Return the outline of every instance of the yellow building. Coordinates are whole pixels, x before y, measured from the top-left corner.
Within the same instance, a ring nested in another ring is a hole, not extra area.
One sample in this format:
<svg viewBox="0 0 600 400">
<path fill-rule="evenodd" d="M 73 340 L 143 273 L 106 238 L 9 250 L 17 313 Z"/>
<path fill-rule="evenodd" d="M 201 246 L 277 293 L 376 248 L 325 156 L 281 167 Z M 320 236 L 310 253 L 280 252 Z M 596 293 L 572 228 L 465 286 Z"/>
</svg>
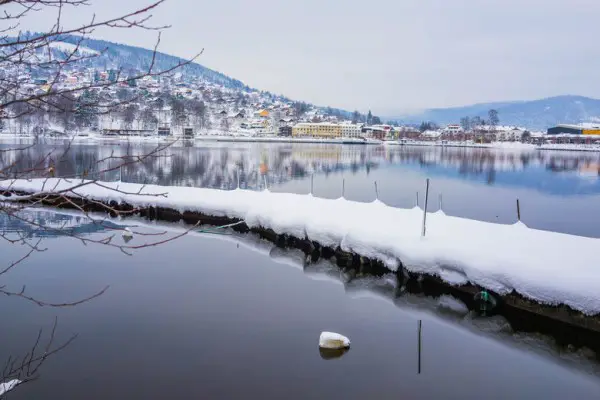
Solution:
<svg viewBox="0 0 600 400">
<path fill-rule="evenodd" d="M 297 123 L 292 129 L 292 137 L 309 137 L 332 138 L 342 137 L 342 128 L 339 124 L 325 123 Z"/>
<path fill-rule="evenodd" d="M 264 109 L 258 111 L 258 115 L 261 117 L 268 117 L 269 115 L 269 111 Z"/>
</svg>

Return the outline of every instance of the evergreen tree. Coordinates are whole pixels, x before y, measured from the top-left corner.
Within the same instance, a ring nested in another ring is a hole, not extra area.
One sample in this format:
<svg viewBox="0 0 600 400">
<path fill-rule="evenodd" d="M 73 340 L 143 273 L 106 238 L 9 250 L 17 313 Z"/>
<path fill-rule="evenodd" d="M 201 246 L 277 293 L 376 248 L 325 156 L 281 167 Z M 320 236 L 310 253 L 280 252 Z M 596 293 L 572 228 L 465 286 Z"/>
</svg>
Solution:
<svg viewBox="0 0 600 400">
<path fill-rule="evenodd" d="M 368 111 L 368 112 L 366 121 L 367 125 L 372 125 L 373 121 L 373 116 L 371 112 L 371 110 Z"/>
</svg>

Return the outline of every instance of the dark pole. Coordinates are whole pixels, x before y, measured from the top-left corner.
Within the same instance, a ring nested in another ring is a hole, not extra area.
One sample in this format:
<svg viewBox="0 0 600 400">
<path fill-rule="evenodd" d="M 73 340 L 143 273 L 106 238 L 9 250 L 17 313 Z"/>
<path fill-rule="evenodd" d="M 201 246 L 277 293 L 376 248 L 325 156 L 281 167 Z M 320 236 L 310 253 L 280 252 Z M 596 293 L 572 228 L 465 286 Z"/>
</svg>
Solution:
<svg viewBox="0 0 600 400">
<path fill-rule="evenodd" d="M 521 221 L 520 204 L 519 199 L 516 200 L 517 207 L 517 211 L 518 221 Z"/>
<path fill-rule="evenodd" d="M 377 183 L 375 180 L 374 184 L 375 188 L 376 198 L 378 201 L 378 190 Z"/>
<path fill-rule="evenodd" d="M 423 222 L 422 231 L 422 236 L 423 238 L 426 234 L 426 219 L 428 203 L 429 180 L 429 178 L 428 177 L 426 180 L 426 191 L 425 198 Z"/>
</svg>

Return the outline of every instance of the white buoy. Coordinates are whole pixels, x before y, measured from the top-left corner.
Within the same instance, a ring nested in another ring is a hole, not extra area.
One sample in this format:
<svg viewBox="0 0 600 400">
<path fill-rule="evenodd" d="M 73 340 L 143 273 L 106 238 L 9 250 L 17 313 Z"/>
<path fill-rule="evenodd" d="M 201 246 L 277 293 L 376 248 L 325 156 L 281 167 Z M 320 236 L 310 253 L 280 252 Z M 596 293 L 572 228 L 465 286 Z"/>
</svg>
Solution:
<svg viewBox="0 0 600 400">
<path fill-rule="evenodd" d="M 341 349 L 350 347 L 350 342 L 349 338 L 337 333 L 329 332 L 322 332 L 319 339 L 319 347 L 329 349 Z"/>
<path fill-rule="evenodd" d="M 133 234 L 131 230 L 127 227 L 123 230 L 122 234 L 122 238 L 127 242 L 133 238 Z"/>
</svg>

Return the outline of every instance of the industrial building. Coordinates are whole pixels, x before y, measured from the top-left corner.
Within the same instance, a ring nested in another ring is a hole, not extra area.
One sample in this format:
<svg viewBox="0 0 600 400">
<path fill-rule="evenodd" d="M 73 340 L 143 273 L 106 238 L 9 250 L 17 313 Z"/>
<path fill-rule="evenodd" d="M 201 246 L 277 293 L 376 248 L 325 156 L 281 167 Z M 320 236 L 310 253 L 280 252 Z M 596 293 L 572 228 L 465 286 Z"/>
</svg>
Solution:
<svg viewBox="0 0 600 400">
<path fill-rule="evenodd" d="M 550 135 L 600 135 L 600 125 L 568 125 L 558 125 L 547 130 L 547 134 Z"/>
</svg>

